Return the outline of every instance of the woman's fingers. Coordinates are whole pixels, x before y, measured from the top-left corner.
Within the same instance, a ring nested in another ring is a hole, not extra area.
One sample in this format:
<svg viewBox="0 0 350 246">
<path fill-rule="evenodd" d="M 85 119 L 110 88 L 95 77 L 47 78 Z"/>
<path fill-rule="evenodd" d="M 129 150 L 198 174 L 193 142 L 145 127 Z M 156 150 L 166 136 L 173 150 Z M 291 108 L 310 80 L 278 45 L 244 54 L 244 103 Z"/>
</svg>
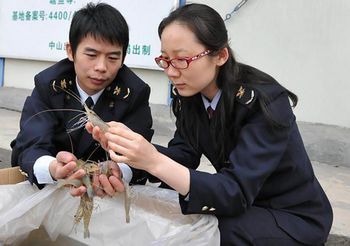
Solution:
<svg viewBox="0 0 350 246">
<path fill-rule="evenodd" d="M 122 123 L 113 121 L 107 123 L 110 128 L 118 128 L 129 129 L 127 126 Z"/>
<path fill-rule="evenodd" d="M 129 132 L 125 133 L 124 131 L 116 130 L 115 133 L 110 133 L 112 132 L 107 133 L 106 136 L 108 140 L 108 148 L 111 149 L 116 152 L 126 156 L 130 158 L 130 156 L 135 155 L 140 151 L 143 143 L 144 138 L 140 135 L 129 130 L 126 130 Z"/>
<path fill-rule="evenodd" d="M 125 156 L 116 154 L 111 148 L 109 151 L 108 150 L 110 156 L 113 161 L 120 163 L 126 163 L 130 164 L 130 160 Z"/>
<path fill-rule="evenodd" d="M 111 158 L 116 162 L 122 162 L 126 163 L 135 168 L 142 169 L 146 169 L 145 163 L 147 163 L 144 158 L 149 156 L 153 151 L 153 147 L 143 136 L 139 134 L 134 132 L 121 124 L 114 123 L 110 129 L 108 133 L 106 133 L 106 137 L 108 140 L 108 147 Z"/>
<path fill-rule="evenodd" d="M 128 143 L 128 140 L 119 139 L 115 141 L 111 140 L 108 141 L 108 145 L 109 149 L 111 149 L 116 152 L 122 155 L 127 155 L 130 150 L 132 150 L 131 143 Z"/>
<path fill-rule="evenodd" d="M 126 138 L 124 139 L 134 140 L 139 134 L 133 131 L 126 126 L 121 123 L 116 123 L 118 122 L 114 123 L 112 127 L 110 127 L 108 132 L 119 137 Z M 107 134 L 106 135 L 107 137 Z"/>
</svg>

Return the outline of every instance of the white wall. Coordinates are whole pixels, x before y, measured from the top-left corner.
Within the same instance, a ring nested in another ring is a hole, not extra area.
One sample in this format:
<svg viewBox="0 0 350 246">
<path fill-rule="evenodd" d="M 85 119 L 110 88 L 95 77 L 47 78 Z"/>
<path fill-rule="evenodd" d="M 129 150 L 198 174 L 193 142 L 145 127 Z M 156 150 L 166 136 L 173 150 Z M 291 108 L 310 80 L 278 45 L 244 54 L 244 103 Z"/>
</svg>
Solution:
<svg viewBox="0 0 350 246">
<path fill-rule="evenodd" d="M 5 59 L 4 86 L 8 87 L 12 87 L 29 89 L 33 89 L 34 85 L 34 77 L 37 73 L 55 63 L 52 62 L 47 62 L 28 60 L 10 59 Z M 161 71 L 157 71 L 145 69 L 139 69 L 131 68 L 136 74 L 150 85 L 151 89 L 151 95 L 150 102 L 156 104 L 167 104 L 168 96 L 168 86 L 169 82 L 165 74 Z"/>
<path fill-rule="evenodd" d="M 238 60 L 256 67 L 270 74 L 286 87 L 296 93 L 299 97 L 299 104 L 294 111 L 299 121 L 315 122 L 350 127 L 350 106 L 348 100 L 350 96 L 350 82 L 348 72 L 350 68 L 350 0 L 262 0 L 249 0 L 226 24 L 231 40 L 231 45 Z M 207 4 L 216 9 L 223 18 L 241 1 L 200 0 L 191 2 L 199 2 Z"/>
<path fill-rule="evenodd" d="M 30 89 L 34 88 L 34 75 L 51 65 L 55 63 L 51 62 L 46 62 L 26 60 L 12 59 L 6 58 L 4 68 L 4 86 L 8 87 L 12 87 Z"/>
<path fill-rule="evenodd" d="M 299 104 L 295 110 L 297 120 L 311 122 L 350 127 L 350 107 L 347 101 L 350 96 L 350 82 L 348 78 L 348 70 L 350 66 L 350 29 L 348 25 L 350 21 L 350 0 L 344 0 L 263 0 L 249 0 L 230 20 L 226 21 L 232 46 L 238 60 L 261 69 L 274 77 L 283 85 L 294 92 L 299 96 Z M 23 88 L 33 88 L 33 75 L 51 63 L 6 59 L 5 62 L 4 85 Z M 150 103 L 161 104 L 167 104 L 168 96 L 167 79 L 162 72 L 142 69 L 133 69 L 139 76 L 149 83 L 152 89 Z M 191 1 L 208 4 L 213 7 L 223 16 L 232 11 L 234 7 L 240 0 L 231 1 L 212 0 Z"/>
</svg>

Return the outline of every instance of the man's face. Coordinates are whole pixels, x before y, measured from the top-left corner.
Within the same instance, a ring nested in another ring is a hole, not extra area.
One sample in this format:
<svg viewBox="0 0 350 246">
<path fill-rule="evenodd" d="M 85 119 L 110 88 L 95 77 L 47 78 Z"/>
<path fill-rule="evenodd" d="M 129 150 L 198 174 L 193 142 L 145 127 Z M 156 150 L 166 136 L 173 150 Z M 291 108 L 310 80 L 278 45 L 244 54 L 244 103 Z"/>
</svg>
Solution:
<svg viewBox="0 0 350 246">
<path fill-rule="evenodd" d="M 73 61 L 74 63 L 75 70 L 78 80 L 80 86 L 87 94 L 92 95 L 103 89 L 112 83 L 122 65 L 123 50 L 121 46 L 113 44 L 101 39 L 96 39 L 90 35 L 82 39 L 78 46 L 74 57 L 69 43 L 67 46 L 67 53 L 69 60 Z"/>
</svg>

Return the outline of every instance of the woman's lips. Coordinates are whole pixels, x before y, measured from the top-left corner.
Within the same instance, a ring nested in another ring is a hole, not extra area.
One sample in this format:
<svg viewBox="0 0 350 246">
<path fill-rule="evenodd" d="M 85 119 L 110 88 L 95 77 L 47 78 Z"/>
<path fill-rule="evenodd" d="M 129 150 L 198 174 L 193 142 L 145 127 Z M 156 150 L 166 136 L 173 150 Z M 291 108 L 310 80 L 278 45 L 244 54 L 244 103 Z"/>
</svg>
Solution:
<svg viewBox="0 0 350 246">
<path fill-rule="evenodd" d="M 187 84 L 181 83 L 177 84 L 174 84 L 175 87 L 179 90 L 184 89 L 186 85 Z"/>
</svg>

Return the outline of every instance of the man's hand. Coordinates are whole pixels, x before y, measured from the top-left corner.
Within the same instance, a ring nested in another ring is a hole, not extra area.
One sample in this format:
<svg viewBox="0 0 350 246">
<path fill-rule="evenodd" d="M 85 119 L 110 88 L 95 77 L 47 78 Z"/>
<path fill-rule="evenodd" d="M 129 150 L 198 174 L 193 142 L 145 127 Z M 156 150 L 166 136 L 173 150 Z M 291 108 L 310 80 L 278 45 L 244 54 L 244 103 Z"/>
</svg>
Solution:
<svg viewBox="0 0 350 246">
<path fill-rule="evenodd" d="M 108 150 L 108 142 L 104 132 L 97 126 L 94 127 L 91 122 L 88 122 L 85 126 L 86 130 L 91 134 L 93 138 L 101 144 L 102 148 L 105 148 L 103 149 Z"/>
<path fill-rule="evenodd" d="M 112 196 L 116 193 L 118 192 L 120 193 L 125 191 L 125 189 L 124 185 L 122 181 L 122 173 L 119 167 L 115 162 L 111 161 L 105 161 L 98 164 L 103 168 L 101 169 L 108 171 L 110 175 L 107 176 L 105 173 L 95 174 L 93 177 L 93 183 L 94 191 L 97 196 L 103 197 L 106 195 Z"/>
<path fill-rule="evenodd" d="M 49 166 L 49 169 L 50 173 L 54 180 L 63 179 L 76 179 L 80 180 L 85 174 L 85 171 L 81 169 L 75 170 L 77 166 L 76 161 L 78 160 L 77 159 L 72 153 L 64 151 L 61 151 L 56 155 L 56 159 L 51 162 Z M 86 191 L 86 187 L 82 186 L 76 188 L 72 188 L 70 192 L 72 196 L 79 196 L 83 195 Z"/>
</svg>

